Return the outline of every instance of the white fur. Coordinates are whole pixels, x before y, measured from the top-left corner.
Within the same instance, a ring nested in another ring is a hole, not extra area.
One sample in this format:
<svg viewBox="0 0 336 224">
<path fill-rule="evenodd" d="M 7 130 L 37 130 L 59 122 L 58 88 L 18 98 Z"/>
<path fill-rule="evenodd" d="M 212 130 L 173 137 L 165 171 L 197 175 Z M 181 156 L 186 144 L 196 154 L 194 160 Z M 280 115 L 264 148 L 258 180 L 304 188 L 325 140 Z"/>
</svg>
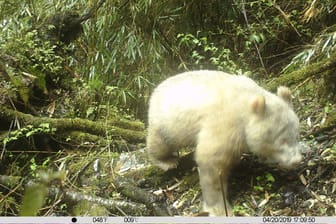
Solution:
<svg viewBox="0 0 336 224">
<path fill-rule="evenodd" d="M 295 167 L 302 159 L 298 142 L 299 126 L 299 121 L 291 107 L 290 91 L 285 87 L 281 87 L 278 92 L 279 96 L 273 94 L 260 87 L 252 80 L 244 76 L 229 75 L 223 72 L 203 70 L 183 73 L 167 79 L 156 88 L 151 97 L 148 117 L 149 121 L 147 143 L 148 152 L 154 163 L 165 170 L 176 167 L 178 162 L 177 150 L 184 146 L 196 146 L 195 159 L 200 169 L 200 181 L 206 208 L 210 215 L 225 215 L 224 200 L 222 196 L 222 185 L 227 195 L 227 179 L 232 165 L 239 161 L 240 155 L 244 152 L 251 152 L 263 158 L 268 162 L 287 168 Z M 233 214 L 228 202 L 229 214 Z"/>
</svg>

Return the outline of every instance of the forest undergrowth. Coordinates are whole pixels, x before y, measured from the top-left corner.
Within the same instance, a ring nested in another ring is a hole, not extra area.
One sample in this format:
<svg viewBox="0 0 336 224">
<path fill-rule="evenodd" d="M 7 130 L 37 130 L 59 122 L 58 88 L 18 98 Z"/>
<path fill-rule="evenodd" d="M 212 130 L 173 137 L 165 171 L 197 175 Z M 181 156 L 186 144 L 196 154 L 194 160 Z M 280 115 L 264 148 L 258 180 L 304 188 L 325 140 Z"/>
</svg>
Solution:
<svg viewBox="0 0 336 224">
<path fill-rule="evenodd" d="M 230 181 L 230 199 L 234 207 L 235 215 L 248 216 L 335 216 L 336 212 L 336 90 L 336 52 L 335 3 L 326 0 L 292 1 L 277 0 L 209 1 L 194 0 L 154 1 L 147 0 L 125 1 L 73 1 L 17 1 L 13 3 L 0 0 L 0 147 L 0 216 L 30 215 L 49 216 L 53 215 L 130 216 L 206 215 L 201 212 L 201 192 L 196 168 L 189 151 L 183 152 L 179 169 L 163 173 L 148 161 L 145 149 L 148 101 L 152 91 L 162 80 L 179 72 L 202 69 L 210 69 L 245 75 L 252 78 L 267 90 L 274 91 L 278 85 L 285 85 L 292 89 L 294 108 L 300 120 L 302 146 L 305 150 L 304 164 L 294 171 L 286 172 L 265 165 L 249 154 L 243 155 L 241 163 L 233 170 Z"/>
</svg>

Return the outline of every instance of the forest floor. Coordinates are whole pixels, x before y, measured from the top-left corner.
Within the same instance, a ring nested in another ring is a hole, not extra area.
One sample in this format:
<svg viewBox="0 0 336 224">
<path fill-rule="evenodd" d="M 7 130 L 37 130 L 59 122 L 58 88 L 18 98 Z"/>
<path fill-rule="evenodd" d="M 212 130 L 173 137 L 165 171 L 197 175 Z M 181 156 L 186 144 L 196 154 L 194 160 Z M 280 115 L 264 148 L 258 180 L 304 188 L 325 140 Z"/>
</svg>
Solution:
<svg viewBox="0 0 336 224">
<path fill-rule="evenodd" d="M 122 153 L 116 151 L 108 146 L 103 146 L 99 149 L 89 142 L 83 142 L 80 149 L 54 151 L 50 149 L 43 151 L 4 151 L 6 162 L 1 164 L 2 175 L 0 179 L 2 191 L 0 201 L 1 215 L 18 215 L 25 203 L 25 198 L 29 193 L 29 186 L 41 187 L 47 191 L 46 196 L 41 200 L 37 215 L 59 215 L 122 216 L 129 215 L 133 216 L 164 215 L 192 216 L 207 215 L 201 212 L 201 204 L 202 198 L 197 169 L 191 155 L 186 152 L 182 158 L 180 169 L 164 172 L 150 164 L 146 155 L 144 142 L 136 145 L 136 150 L 124 148 Z M 249 154 L 243 155 L 241 163 L 233 169 L 229 184 L 229 198 L 234 208 L 235 216 L 336 216 L 336 127 L 326 129 L 320 128 L 328 117 L 328 111 L 336 106 L 329 103 L 322 103 L 315 100 L 314 94 L 296 91 L 294 105 L 301 122 L 301 142 L 305 152 L 304 164 L 296 169 L 286 172 L 259 162 L 257 158 Z"/>
</svg>

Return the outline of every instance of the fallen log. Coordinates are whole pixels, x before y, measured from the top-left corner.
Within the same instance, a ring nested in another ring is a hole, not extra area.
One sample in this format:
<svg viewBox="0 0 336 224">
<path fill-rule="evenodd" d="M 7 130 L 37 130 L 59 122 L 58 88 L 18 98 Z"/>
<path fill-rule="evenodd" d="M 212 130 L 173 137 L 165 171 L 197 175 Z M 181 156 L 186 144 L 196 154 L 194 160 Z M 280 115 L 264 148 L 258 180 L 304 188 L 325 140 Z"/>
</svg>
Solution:
<svg viewBox="0 0 336 224">
<path fill-rule="evenodd" d="M 302 68 L 289 73 L 283 74 L 266 84 L 267 88 L 272 91 L 275 91 L 277 87 L 283 85 L 290 86 L 295 84 L 297 85 L 304 81 L 308 78 L 315 76 L 322 77 L 327 77 L 333 75 L 336 68 L 336 53 L 335 53 L 330 56 L 330 57 L 320 61 L 313 63 Z"/>
<path fill-rule="evenodd" d="M 94 121 L 78 118 L 59 118 L 39 117 L 17 111 L 0 105 L 0 123 L 2 124 L 0 128 L 0 143 L 3 147 L 4 142 L 11 137 L 11 132 L 13 131 L 12 124 L 16 122 L 16 126 L 21 128 L 17 130 L 23 130 L 24 128 L 29 126 L 30 129 L 36 129 L 47 124 L 47 127 L 52 131 L 44 133 L 36 133 L 42 135 L 44 134 L 63 137 L 68 136 L 73 139 L 79 139 L 78 136 L 84 141 L 86 136 L 89 136 L 87 141 L 93 140 L 96 142 L 106 143 L 106 139 L 109 139 L 113 141 L 123 141 L 132 144 L 143 143 L 145 138 L 144 125 L 142 122 L 122 119 L 117 120 L 117 119 L 105 122 L 99 121 Z M 16 137 L 26 137 L 31 136 L 24 132 L 22 135 Z"/>
</svg>

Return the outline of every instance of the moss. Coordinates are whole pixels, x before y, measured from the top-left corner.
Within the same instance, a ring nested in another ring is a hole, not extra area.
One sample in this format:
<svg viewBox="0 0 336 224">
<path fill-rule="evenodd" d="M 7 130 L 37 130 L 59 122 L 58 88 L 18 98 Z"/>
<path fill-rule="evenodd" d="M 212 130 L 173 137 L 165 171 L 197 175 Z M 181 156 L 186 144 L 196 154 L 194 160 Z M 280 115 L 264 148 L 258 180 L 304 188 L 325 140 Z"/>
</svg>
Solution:
<svg viewBox="0 0 336 224">
<path fill-rule="evenodd" d="M 110 214 L 108 210 L 104 206 L 88 201 L 84 200 L 82 201 L 81 201 L 74 206 L 72 210 L 74 215 L 77 216 L 107 216 Z"/>
<path fill-rule="evenodd" d="M 334 53 L 328 58 L 323 60 L 306 66 L 301 69 L 295 71 L 290 73 L 284 74 L 273 80 L 266 85 L 271 91 L 275 91 L 278 86 L 283 85 L 290 86 L 296 84 L 296 85 L 305 80 L 308 78 L 319 75 L 320 76 L 328 76 L 333 73 L 328 72 L 330 71 L 334 71 L 336 67 L 336 53 Z"/>
</svg>

